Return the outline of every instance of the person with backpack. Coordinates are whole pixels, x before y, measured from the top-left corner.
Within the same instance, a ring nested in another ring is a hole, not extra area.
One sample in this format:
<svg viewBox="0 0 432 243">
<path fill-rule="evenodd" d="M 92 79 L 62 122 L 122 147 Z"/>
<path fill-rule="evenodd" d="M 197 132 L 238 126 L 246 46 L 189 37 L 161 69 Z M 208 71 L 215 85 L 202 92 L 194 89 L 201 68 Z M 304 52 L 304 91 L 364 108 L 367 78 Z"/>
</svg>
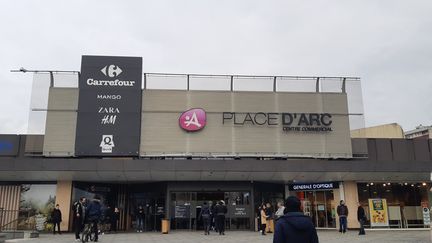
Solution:
<svg viewBox="0 0 432 243">
<path fill-rule="evenodd" d="M 101 203 L 100 200 L 101 200 L 100 196 L 96 195 L 90 204 L 86 209 L 86 223 L 88 223 L 92 224 L 92 230 L 95 234 L 95 240 L 93 241 L 97 242 L 98 240 L 98 223 L 101 219 L 102 215 Z"/>
<path fill-rule="evenodd" d="M 78 201 L 74 203 L 73 208 L 74 213 L 73 216 L 75 236 L 75 240 L 77 241 L 81 241 L 80 238 L 80 234 L 82 230 L 84 222 L 85 214 L 85 210 L 84 205 L 86 201 L 86 199 L 85 197 L 81 197 Z"/>
<path fill-rule="evenodd" d="M 210 224 L 211 214 L 211 210 L 207 202 L 203 202 L 203 205 L 201 209 L 199 218 L 202 218 L 204 229 L 205 235 L 209 235 L 210 233 Z"/>
</svg>

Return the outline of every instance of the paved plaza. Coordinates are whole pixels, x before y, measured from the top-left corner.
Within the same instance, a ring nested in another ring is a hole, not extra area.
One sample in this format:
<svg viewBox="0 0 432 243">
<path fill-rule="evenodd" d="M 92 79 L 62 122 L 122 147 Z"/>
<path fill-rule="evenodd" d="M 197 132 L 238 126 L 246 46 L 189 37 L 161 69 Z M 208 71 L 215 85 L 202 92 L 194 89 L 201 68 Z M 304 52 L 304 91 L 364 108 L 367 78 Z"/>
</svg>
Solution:
<svg viewBox="0 0 432 243">
<path fill-rule="evenodd" d="M 100 242 L 107 243 L 145 243 L 149 242 L 166 243 L 181 243 L 202 242 L 247 243 L 257 243 L 272 242 L 273 237 L 271 233 L 266 236 L 262 236 L 255 232 L 226 232 L 226 236 L 220 236 L 216 234 L 211 234 L 210 236 L 206 236 L 198 232 L 176 231 L 167 235 L 163 235 L 159 233 L 130 233 L 108 234 L 100 236 Z M 335 231 L 324 230 L 318 232 L 320 242 L 327 243 L 371 243 L 375 242 L 380 243 L 430 243 L 430 231 L 369 231 L 366 236 L 358 236 L 356 232 L 352 231 L 342 235 Z M 34 239 L 16 240 L 6 241 L 9 242 L 50 243 L 59 243 L 74 242 L 74 238 L 73 234 L 54 235 L 46 234 L 42 234 L 40 238 Z"/>
</svg>

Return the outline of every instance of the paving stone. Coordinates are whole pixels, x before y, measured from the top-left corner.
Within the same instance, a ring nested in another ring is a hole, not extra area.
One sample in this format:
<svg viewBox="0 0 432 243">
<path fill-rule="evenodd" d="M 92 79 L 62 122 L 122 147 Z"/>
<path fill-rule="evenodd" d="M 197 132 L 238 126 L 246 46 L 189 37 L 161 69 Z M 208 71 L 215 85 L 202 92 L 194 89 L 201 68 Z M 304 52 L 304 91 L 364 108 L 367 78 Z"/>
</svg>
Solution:
<svg viewBox="0 0 432 243">
<path fill-rule="evenodd" d="M 148 233 L 129 233 L 107 234 L 100 236 L 100 242 L 107 243 L 148 243 L 152 242 L 163 243 L 181 243 L 202 242 L 209 243 L 213 242 L 236 243 L 265 243 L 272 242 L 273 238 L 271 233 L 263 237 L 258 232 L 232 231 L 227 231 L 225 236 L 220 236 L 214 233 L 207 236 L 200 232 L 192 231 L 176 231 L 166 235 L 154 232 Z M 393 231 L 368 231 L 366 236 L 360 236 L 354 231 L 350 231 L 345 234 L 341 234 L 336 231 L 329 230 L 318 231 L 320 243 L 371 243 L 375 242 L 384 243 L 430 243 L 431 232 L 423 230 Z M 53 235 L 49 234 L 41 234 L 39 238 L 33 239 L 15 240 L 6 242 L 50 243 L 69 243 L 74 242 L 74 234 Z"/>
</svg>

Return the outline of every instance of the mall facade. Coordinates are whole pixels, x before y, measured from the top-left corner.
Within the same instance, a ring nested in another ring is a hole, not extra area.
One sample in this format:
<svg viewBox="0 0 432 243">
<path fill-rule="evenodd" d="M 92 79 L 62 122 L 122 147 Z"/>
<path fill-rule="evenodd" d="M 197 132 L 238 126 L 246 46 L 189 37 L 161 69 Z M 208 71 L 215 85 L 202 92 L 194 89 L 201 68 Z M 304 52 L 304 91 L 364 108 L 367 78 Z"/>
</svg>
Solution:
<svg viewBox="0 0 432 243">
<path fill-rule="evenodd" d="M 48 88 L 43 134 L 11 135 L 0 135 L 0 225 L 3 229 L 24 227 L 31 221 L 42 231 L 54 203 L 58 203 L 63 213 L 62 230 L 69 230 L 73 227 L 71 209 L 74 202 L 83 196 L 91 198 L 99 194 L 105 207 L 118 207 L 120 211 L 119 229 L 124 230 L 134 229 L 136 208 L 141 204 L 146 210 L 145 231 L 160 230 L 162 219 L 170 219 L 171 230 L 200 230 L 203 223 L 198 216 L 203 203 L 224 200 L 227 206 L 226 227 L 230 230 L 256 230 L 257 207 L 262 203 L 269 202 L 273 205 L 290 195 L 297 195 L 302 201 L 304 213 L 310 215 L 317 228 L 336 228 L 338 224 L 336 208 L 340 200 L 346 200 L 350 212 L 347 223 L 350 228 L 357 228 L 356 212 L 358 201 L 367 210 L 368 227 L 401 228 L 426 227 L 431 223 L 424 210 L 429 214 L 431 199 L 432 139 L 415 140 L 388 138 L 351 138 L 350 132 L 354 114 L 351 109 L 348 82 L 360 83 L 359 78 L 341 77 L 281 77 L 213 75 L 177 75 L 185 78 L 185 89 L 149 89 L 149 81 L 152 76 L 161 80 L 178 74 L 143 74 L 141 57 L 117 57 L 83 56 L 76 87 L 60 87 L 51 77 Z M 210 78 L 227 80 L 227 90 L 191 89 L 191 80 Z M 281 90 L 283 81 L 294 79 L 303 83 L 303 79 L 313 80 L 313 90 L 307 92 Z M 257 78 L 269 80 L 271 90 L 236 90 L 236 82 L 251 82 Z M 337 80 L 338 88 L 330 91 L 321 89 L 326 79 Z"/>
</svg>

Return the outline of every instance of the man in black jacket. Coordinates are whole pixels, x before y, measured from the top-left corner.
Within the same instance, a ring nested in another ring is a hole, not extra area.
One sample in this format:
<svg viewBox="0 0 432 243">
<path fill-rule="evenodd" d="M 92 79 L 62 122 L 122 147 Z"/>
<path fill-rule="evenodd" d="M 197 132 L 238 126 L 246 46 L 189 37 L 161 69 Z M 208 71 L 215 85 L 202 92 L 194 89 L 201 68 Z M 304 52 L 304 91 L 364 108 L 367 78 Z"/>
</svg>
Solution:
<svg viewBox="0 0 432 243">
<path fill-rule="evenodd" d="M 348 209 L 346 205 L 345 204 L 344 200 L 342 200 L 341 199 L 340 204 L 337 208 L 337 213 L 339 217 L 340 228 L 339 231 L 341 233 L 345 233 L 347 229 L 347 225 Z"/>
<path fill-rule="evenodd" d="M 76 241 L 80 240 L 80 233 L 82 229 L 84 221 L 85 211 L 84 207 L 85 201 L 86 200 L 85 197 L 81 197 L 78 201 L 74 203 L 74 209 L 73 220 L 74 218 L 75 235 Z"/>
<path fill-rule="evenodd" d="M 291 196 L 286 199 L 285 208 L 286 214 L 278 219 L 276 223 L 275 231 L 273 241 L 273 243 L 319 243 L 318 238 L 316 230 L 314 226 L 310 217 L 304 215 L 301 211 L 301 203 L 299 199 L 295 196 Z"/>
<path fill-rule="evenodd" d="M 219 235 L 225 235 L 225 214 L 227 213 L 227 209 L 225 205 L 223 200 L 221 200 L 215 207 L 216 224 L 217 230 L 219 233 Z"/>
<path fill-rule="evenodd" d="M 58 233 L 61 234 L 60 229 L 60 224 L 62 220 L 62 216 L 61 212 L 59 208 L 59 204 L 56 204 L 56 206 L 51 215 L 52 220 L 53 224 L 53 234 L 57 233 L 56 232 L 55 228 L 58 227 Z"/>
<path fill-rule="evenodd" d="M 364 224 L 365 223 L 367 218 L 366 217 L 365 211 L 363 207 L 362 207 L 360 203 L 358 203 L 357 218 L 359 222 L 360 226 L 359 235 L 365 235 Z"/>
<path fill-rule="evenodd" d="M 102 214 L 101 205 L 101 197 L 98 195 L 96 195 L 93 200 L 90 204 L 86 209 L 86 222 L 92 224 L 92 231 L 95 232 L 95 237 L 94 241 L 97 242 L 98 240 L 98 224 L 101 219 Z"/>
</svg>

